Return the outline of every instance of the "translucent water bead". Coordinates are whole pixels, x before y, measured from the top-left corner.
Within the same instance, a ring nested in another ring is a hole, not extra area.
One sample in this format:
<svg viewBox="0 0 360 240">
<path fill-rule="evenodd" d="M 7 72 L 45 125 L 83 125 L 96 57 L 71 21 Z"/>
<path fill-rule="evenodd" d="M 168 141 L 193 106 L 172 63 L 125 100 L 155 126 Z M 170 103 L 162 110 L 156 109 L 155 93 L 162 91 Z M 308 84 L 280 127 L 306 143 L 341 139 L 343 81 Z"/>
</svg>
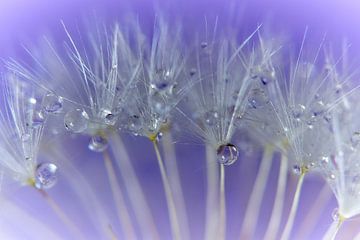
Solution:
<svg viewBox="0 0 360 240">
<path fill-rule="evenodd" d="M 102 119 L 104 120 L 105 124 L 110 125 L 115 125 L 116 121 L 117 123 L 117 118 L 115 114 L 113 114 L 111 110 L 106 109 L 102 109 L 100 113 Z"/>
<path fill-rule="evenodd" d="M 87 113 L 82 109 L 74 109 L 76 110 L 72 110 L 66 113 L 64 117 L 64 124 L 66 129 L 74 133 L 80 133 L 86 130 L 88 126 L 88 122 L 89 118 Z"/>
<path fill-rule="evenodd" d="M 108 141 L 105 137 L 99 136 L 93 136 L 91 139 L 89 144 L 88 147 L 91 151 L 98 152 L 103 152 L 108 146 Z"/>
<path fill-rule="evenodd" d="M 205 124 L 211 127 L 214 126 L 220 125 L 219 124 L 219 120 L 220 121 L 219 117 L 219 113 L 217 111 L 213 110 L 205 112 L 203 116 Z"/>
<path fill-rule="evenodd" d="M 151 94 L 150 98 L 150 102 L 151 108 L 153 111 L 155 113 L 161 116 L 163 116 L 167 114 L 171 109 L 171 107 L 167 101 L 166 100 L 165 96 L 164 96 L 159 92 L 155 91 L 155 92 Z"/>
<path fill-rule="evenodd" d="M 263 89 L 256 88 L 252 90 L 249 96 L 248 100 L 250 107 L 255 109 L 260 108 L 265 106 L 269 101 Z"/>
<path fill-rule="evenodd" d="M 37 167 L 35 171 L 35 187 L 39 189 L 48 189 L 52 187 L 56 184 L 57 178 L 57 169 L 58 169 L 56 165 L 52 163 L 42 163 L 37 166 Z"/>
<path fill-rule="evenodd" d="M 155 77 L 151 83 L 151 87 L 156 90 L 159 91 L 165 91 L 171 88 L 173 84 L 172 85 L 171 71 L 169 70 L 165 70 L 161 69 L 163 70 L 159 70 L 155 73 Z"/>
<path fill-rule="evenodd" d="M 230 144 L 225 144 L 218 147 L 217 152 L 217 159 L 220 164 L 226 165 L 230 165 L 236 162 L 239 156 L 239 152 L 237 147 L 235 145 L 228 143 Z"/>
<path fill-rule="evenodd" d="M 45 95 L 42 103 L 44 111 L 45 111 L 48 113 L 60 113 L 63 107 L 63 98 L 55 95 L 56 94 L 50 93 L 46 95 Z"/>
</svg>

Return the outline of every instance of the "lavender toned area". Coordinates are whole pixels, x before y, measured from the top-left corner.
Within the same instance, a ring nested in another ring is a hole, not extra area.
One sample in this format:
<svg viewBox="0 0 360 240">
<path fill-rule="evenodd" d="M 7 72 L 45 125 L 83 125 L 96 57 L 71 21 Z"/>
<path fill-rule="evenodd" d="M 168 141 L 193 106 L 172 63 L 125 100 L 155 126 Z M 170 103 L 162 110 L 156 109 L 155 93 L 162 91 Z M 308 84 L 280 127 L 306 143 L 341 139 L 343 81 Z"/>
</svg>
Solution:
<svg viewBox="0 0 360 240">
<path fill-rule="evenodd" d="M 360 239 L 360 83 L 360 5 L 357 1 L 217 0 L 160 0 L 156 1 L 90 0 L 0 0 L 0 240 L 95 239 L 174 239 L 178 240 L 265 239 L 274 240 L 300 239 Z"/>
</svg>

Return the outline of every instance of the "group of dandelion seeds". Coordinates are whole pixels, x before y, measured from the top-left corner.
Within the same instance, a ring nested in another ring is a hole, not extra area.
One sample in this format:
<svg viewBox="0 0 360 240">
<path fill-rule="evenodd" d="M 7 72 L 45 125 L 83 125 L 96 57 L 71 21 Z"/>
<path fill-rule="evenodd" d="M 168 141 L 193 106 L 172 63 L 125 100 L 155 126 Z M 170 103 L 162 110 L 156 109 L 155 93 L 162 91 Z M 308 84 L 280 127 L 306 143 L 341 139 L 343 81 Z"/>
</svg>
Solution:
<svg viewBox="0 0 360 240">
<path fill-rule="evenodd" d="M 1 76 L 2 103 L 0 117 L 0 170 L 3 185 L 11 181 L 34 188 L 45 198 L 75 239 L 90 239 L 62 210 L 54 199 L 47 193 L 48 189 L 56 186 L 58 171 L 73 173 L 74 186 L 82 186 L 78 190 L 86 193 L 85 201 L 97 202 L 92 190 L 81 175 L 80 170 L 71 167 L 71 163 L 62 169 L 52 159 L 58 157 L 57 147 L 42 146 L 49 136 L 64 135 L 68 138 L 78 134 L 87 137 L 89 151 L 100 153 L 106 169 L 119 223 L 110 227 L 100 209 L 92 210 L 90 205 L 86 206 L 102 239 L 163 239 L 155 222 L 140 181 L 121 138 L 125 134 L 148 138 L 153 145 L 161 178 L 172 239 L 193 239 L 187 225 L 187 217 L 191 217 L 191 213 L 186 213 L 179 170 L 174 164 L 169 167 L 168 160 L 175 152 L 173 142 L 200 143 L 206 147 L 206 190 L 203 239 L 229 239 L 226 228 L 238 226 L 227 225 L 226 206 L 225 173 L 239 158 L 238 137 L 244 134 L 264 149 L 263 156 L 242 224 L 239 239 L 253 239 L 273 155 L 276 151 L 281 154 L 276 192 L 271 216 L 263 239 L 292 239 L 292 231 L 300 198 L 303 181 L 310 172 L 321 175 L 330 187 L 339 205 L 333 215 L 333 223 L 324 235 L 323 239 L 334 239 L 343 222 L 356 217 L 360 212 L 360 121 L 356 118 L 360 116 L 359 95 L 356 83 L 357 72 L 349 64 L 349 48 L 333 49 L 323 40 L 315 46 L 308 44 L 306 30 L 299 49 L 293 52 L 288 42 L 263 37 L 263 26 L 257 27 L 245 37 L 218 29 L 216 24 L 193 34 L 191 40 L 186 39 L 179 23 L 169 23 L 158 16 L 151 34 L 146 34 L 136 20 L 110 26 L 93 24 L 90 31 L 71 31 L 63 24 L 66 40 L 60 44 L 45 36 L 35 48 L 24 47 L 28 61 L 14 58 L 5 61 L 5 71 Z M 299 177 L 288 216 L 283 215 L 286 185 L 289 171 Z M 125 191 L 130 201 L 130 207 L 125 203 L 124 196 Z M 39 158 L 43 151 L 47 157 Z M 51 236 L 56 237 L 56 233 L 47 233 Z"/>
</svg>

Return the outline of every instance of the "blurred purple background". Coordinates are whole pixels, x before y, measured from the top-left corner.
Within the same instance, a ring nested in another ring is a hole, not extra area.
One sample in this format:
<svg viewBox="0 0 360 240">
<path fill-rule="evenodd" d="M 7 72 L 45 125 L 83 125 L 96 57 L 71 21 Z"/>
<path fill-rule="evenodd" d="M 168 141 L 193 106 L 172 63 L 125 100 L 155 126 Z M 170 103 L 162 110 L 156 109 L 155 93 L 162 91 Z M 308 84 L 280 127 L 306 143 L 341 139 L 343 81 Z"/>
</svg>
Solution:
<svg viewBox="0 0 360 240">
<path fill-rule="evenodd" d="M 219 16 L 220 20 L 231 15 L 240 17 L 227 27 L 250 30 L 259 23 L 264 23 L 266 32 L 289 35 L 295 46 L 301 42 L 305 27 L 308 26 L 315 43 L 326 33 L 330 42 L 340 43 L 345 37 L 353 46 L 353 56 L 360 55 L 360 5 L 359 1 L 303 0 L 273 0 L 242 1 L 210 0 L 160 1 L 136 0 L 132 1 L 86 0 L 0 0 L 0 58 L 22 57 L 21 43 L 32 44 L 44 34 L 49 34 L 56 39 L 64 39 L 64 32 L 60 24 L 61 18 L 70 29 L 94 13 L 100 18 L 111 21 L 129 13 L 137 13 L 145 24 L 151 29 L 154 10 L 159 8 L 173 16 L 185 19 L 185 27 L 188 31 L 193 24 L 203 24 L 204 16 Z M 184 192 L 189 214 L 193 239 L 200 239 L 203 223 L 205 172 L 204 149 L 200 146 L 177 145 L 178 159 L 183 183 L 185 187 Z M 131 158 L 133 159 L 147 197 L 163 236 L 170 236 L 167 214 L 164 210 L 165 202 L 155 158 L 151 144 L 146 140 L 127 137 L 126 141 Z M 238 235 L 246 205 L 252 188 L 261 154 L 257 153 L 250 157 L 243 155 L 243 159 L 227 170 L 228 239 L 234 239 Z M 99 155 L 87 153 L 87 141 L 80 141 L 81 145 L 70 150 L 76 153 L 68 156 L 85 175 L 98 176 L 89 180 L 96 189 L 102 193 L 109 193 L 105 172 L 94 171 L 104 168 Z M 297 239 L 296 231 L 314 202 L 323 182 L 317 177 L 309 177 L 306 181 L 295 226 L 293 239 Z M 61 204 L 74 219 L 80 223 L 84 231 L 89 231 L 89 237 L 92 233 L 87 221 L 83 220 L 76 206 L 75 196 L 68 193 L 66 183 L 60 180 L 58 186 L 50 191 L 56 199 L 64 199 Z M 32 205 L 31 213 L 54 225 L 61 225 L 57 220 L 48 216 L 49 210 L 42 205 L 30 204 L 25 199 L 35 202 L 39 197 L 29 190 L 18 189 L 12 198 L 22 206 Z M 260 239 L 266 227 L 273 201 L 278 169 L 277 162 L 273 168 L 266 194 L 267 201 L 263 201 L 256 239 Z M 310 239 L 319 239 L 332 221 L 331 213 L 336 204 L 333 198 L 329 203 L 324 203 L 325 209 L 321 221 Z M 346 223 L 340 233 L 346 233 L 350 228 L 357 229 L 359 221 Z M 115 218 L 108 199 L 102 196 L 104 203 L 104 207 L 111 218 Z M 296 180 L 292 179 L 289 184 L 287 204 L 289 204 Z M 139 147 L 144 150 L 138 151 Z"/>
</svg>

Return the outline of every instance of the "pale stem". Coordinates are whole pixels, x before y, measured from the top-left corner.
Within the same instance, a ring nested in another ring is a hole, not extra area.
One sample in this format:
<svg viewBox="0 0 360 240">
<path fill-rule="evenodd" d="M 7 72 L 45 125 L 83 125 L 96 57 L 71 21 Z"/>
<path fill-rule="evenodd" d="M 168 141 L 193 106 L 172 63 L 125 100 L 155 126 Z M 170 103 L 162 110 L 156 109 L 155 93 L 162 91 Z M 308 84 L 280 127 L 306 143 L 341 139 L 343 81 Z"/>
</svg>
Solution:
<svg viewBox="0 0 360 240">
<path fill-rule="evenodd" d="M 85 239 L 83 235 L 76 225 L 75 224 L 65 213 L 61 208 L 47 192 L 43 190 L 38 190 L 38 192 L 42 195 L 49 205 L 59 218 L 65 225 L 76 237 L 76 239 Z"/>
<path fill-rule="evenodd" d="M 252 239 L 257 223 L 259 215 L 261 205 L 262 201 L 265 191 L 266 184 L 267 184 L 272 163 L 272 154 L 273 152 L 272 147 L 266 145 L 263 155 L 259 169 L 255 182 L 253 189 L 248 202 L 245 215 L 240 234 L 240 239 Z"/>
<path fill-rule="evenodd" d="M 107 236 L 109 239 L 113 239 L 113 233 L 109 231 L 108 223 L 108 219 L 96 192 L 94 192 L 94 189 L 89 182 L 72 162 L 71 159 L 67 158 L 58 148 L 51 148 L 51 152 L 48 153 L 51 158 L 58 158 L 57 161 L 61 162 L 63 166 L 67 171 L 62 172 L 69 183 L 71 187 L 83 206 L 87 212 L 92 222 L 94 227 L 100 232 L 102 232 L 103 236 Z M 76 178 L 73 177 L 76 176 Z"/>
<path fill-rule="evenodd" d="M 344 219 L 341 219 L 341 216 L 340 219 L 332 222 L 332 223 L 329 227 L 323 238 L 323 240 L 333 240 L 335 239 L 338 232 L 344 221 Z"/>
<path fill-rule="evenodd" d="M 282 154 L 281 157 L 280 162 L 280 166 L 277 184 L 277 188 L 275 197 L 274 204 L 269 222 L 267 229 L 264 236 L 264 239 L 269 240 L 275 240 L 277 236 L 279 229 L 283 212 L 285 196 L 285 192 L 286 188 L 288 172 L 288 160 L 285 155 L 286 154 Z"/>
<path fill-rule="evenodd" d="M 107 172 L 108 179 L 110 184 L 110 188 L 112 192 L 113 198 L 115 204 L 117 215 L 121 224 L 126 239 L 135 239 L 136 235 L 132 224 L 131 221 L 130 215 L 126 206 L 123 194 L 122 194 L 120 186 L 117 181 L 116 174 L 110 158 L 108 152 L 105 150 L 103 153 L 105 167 Z"/>
<path fill-rule="evenodd" d="M 220 164 L 220 207 L 220 211 L 219 216 L 220 214 L 219 234 L 219 238 L 217 239 L 221 239 L 225 240 L 226 238 L 226 206 L 225 187 L 225 166 L 222 164 Z"/>
<path fill-rule="evenodd" d="M 330 200 L 332 195 L 332 192 L 328 185 L 329 184 L 324 184 L 315 202 L 312 206 L 308 213 L 303 220 L 302 223 L 298 229 L 297 234 L 300 240 L 301 239 L 308 239 L 309 234 L 312 232 L 317 225 L 318 221 L 320 220 L 321 214 L 324 210 L 327 204 Z"/>
<path fill-rule="evenodd" d="M 190 232 L 188 223 L 188 219 L 185 202 L 182 187 L 181 180 L 176 159 L 176 155 L 175 146 L 172 142 L 172 136 L 171 132 L 167 132 L 163 137 L 162 142 L 164 153 L 164 161 L 167 173 L 168 173 L 170 184 L 173 191 L 174 199 L 181 229 L 181 232 L 183 239 L 190 239 Z"/>
<path fill-rule="evenodd" d="M 181 240 L 181 236 L 179 226 L 178 218 L 176 212 L 176 210 L 173 197 L 172 192 L 168 178 L 164 165 L 158 146 L 156 139 L 155 141 L 154 139 L 153 144 L 158 162 L 158 164 L 160 169 L 161 177 L 165 193 L 165 196 L 167 204 L 170 222 L 172 233 L 173 239 L 177 240 Z"/>
<path fill-rule="evenodd" d="M 131 204 L 135 214 L 136 219 L 139 224 L 141 231 L 142 239 L 160 239 L 159 234 L 155 225 L 150 209 L 146 200 L 145 195 L 142 189 L 129 156 L 126 148 L 120 136 L 115 133 L 112 137 L 110 142 L 111 146 L 111 150 L 116 160 L 115 162 L 120 173 L 123 182 L 130 200 L 130 204 Z"/>
<path fill-rule="evenodd" d="M 206 181 L 207 185 L 206 197 L 205 222 L 205 227 L 204 240 L 211 240 L 216 239 L 219 219 L 218 198 L 219 197 L 218 188 L 219 168 L 219 164 L 217 163 L 216 156 L 214 152 L 213 147 L 209 145 L 206 145 L 206 161 L 207 177 Z"/>
<path fill-rule="evenodd" d="M 301 191 L 304 179 L 305 174 L 303 171 L 299 177 L 298 181 L 291 208 L 290 213 L 287 220 L 283 233 L 281 237 L 281 240 L 288 240 L 290 236 L 293 226 L 294 222 L 298 207 Z"/>
</svg>

